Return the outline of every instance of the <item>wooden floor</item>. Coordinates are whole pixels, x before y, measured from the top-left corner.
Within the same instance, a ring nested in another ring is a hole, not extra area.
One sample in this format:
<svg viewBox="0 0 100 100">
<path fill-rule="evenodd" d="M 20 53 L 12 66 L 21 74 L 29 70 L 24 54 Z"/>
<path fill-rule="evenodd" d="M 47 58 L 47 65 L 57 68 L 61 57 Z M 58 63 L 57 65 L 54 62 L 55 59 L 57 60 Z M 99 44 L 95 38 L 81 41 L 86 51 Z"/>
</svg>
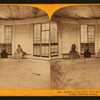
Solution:
<svg viewBox="0 0 100 100">
<path fill-rule="evenodd" d="M 31 90 L 38 89 L 50 89 L 50 66 L 49 61 L 40 60 L 32 59 L 0 59 L 0 90 L 10 90 L 8 89 L 13 90 L 11 89 L 16 90 L 20 90 L 18 89 L 22 90 L 27 89 L 25 90 L 29 89 Z"/>
<path fill-rule="evenodd" d="M 81 59 L 73 59 L 75 60 L 67 59 L 55 59 L 51 61 L 51 66 L 52 64 L 51 71 L 51 83 L 52 89 L 56 89 L 73 90 L 87 90 L 98 89 L 99 91 L 100 87 L 100 78 L 99 80 L 100 76 L 100 58 L 83 58 Z"/>
</svg>

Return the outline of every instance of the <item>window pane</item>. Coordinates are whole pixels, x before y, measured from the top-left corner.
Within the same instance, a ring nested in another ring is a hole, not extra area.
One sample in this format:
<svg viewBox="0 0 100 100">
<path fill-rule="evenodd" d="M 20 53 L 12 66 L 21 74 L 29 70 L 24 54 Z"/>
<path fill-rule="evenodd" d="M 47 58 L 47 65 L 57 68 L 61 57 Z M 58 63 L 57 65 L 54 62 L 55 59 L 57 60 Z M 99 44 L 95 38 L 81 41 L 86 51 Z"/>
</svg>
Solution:
<svg viewBox="0 0 100 100">
<path fill-rule="evenodd" d="M 42 31 L 42 43 L 49 43 L 49 31 Z"/>
<path fill-rule="evenodd" d="M 87 43 L 87 25 L 81 25 L 81 43 Z"/>
<path fill-rule="evenodd" d="M 4 43 L 4 26 L 0 26 L 0 43 Z"/>
<path fill-rule="evenodd" d="M 12 37 L 11 39 L 12 27 L 10 26 L 5 26 L 5 36 L 4 37 L 5 43 L 11 43 Z"/>
<path fill-rule="evenodd" d="M 55 22 L 51 22 L 50 27 L 50 35 L 51 49 L 51 57 L 58 56 L 58 41 L 57 38 L 58 40 L 57 31 L 57 23 Z"/>
<path fill-rule="evenodd" d="M 47 45 L 48 46 L 44 45 L 46 46 L 42 46 L 42 49 L 41 56 L 47 57 L 46 56 L 48 57 L 49 55 L 49 46 Z"/>
<path fill-rule="evenodd" d="M 95 47 L 94 43 L 89 43 L 89 48 L 91 53 L 94 54 L 95 52 Z"/>
<path fill-rule="evenodd" d="M 88 41 L 88 43 L 94 43 L 94 39 L 90 38 Z"/>
<path fill-rule="evenodd" d="M 50 26 L 50 31 L 51 41 L 50 39 L 51 43 L 57 43 L 57 23 L 51 23 Z"/>
<path fill-rule="evenodd" d="M 49 23 L 42 23 L 42 30 L 49 30 Z"/>
<path fill-rule="evenodd" d="M 51 57 L 59 55 L 58 54 L 58 45 L 51 45 Z"/>
<path fill-rule="evenodd" d="M 6 44 L 6 49 L 8 54 L 12 54 L 12 44 Z"/>
<path fill-rule="evenodd" d="M 92 25 L 88 25 L 88 42 L 90 43 L 94 43 L 94 26 Z"/>
<path fill-rule="evenodd" d="M 81 43 L 81 54 L 84 54 L 86 46 L 86 43 Z"/>
<path fill-rule="evenodd" d="M 49 57 L 49 31 L 50 33 L 49 28 L 49 23 L 42 23 L 42 32 L 41 36 L 42 34 L 41 43 L 41 56 L 44 57 Z"/>
<path fill-rule="evenodd" d="M 56 56 L 58 56 L 58 44 L 57 37 L 58 39 L 57 34 L 57 23 L 55 22 L 51 22 L 50 27 L 50 35 L 51 49 L 51 57 Z"/>
<path fill-rule="evenodd" d="M 38 46 L 34 45 L 34 55 L 40 56 L 40 46 L 36 45 Z"/>
<path fill-rule="evenodd" d="M 8 54 L 12 54 L 12 26 L 5 26 L 4 30 L 5 30 L 4 38 L 4 42 L 6 45 L 6 49 Z"/>
<path fill-rule="evenodd" d="M 35 43 L 40 43 L 40 36 L 41 28 L 41 24 L 35 24 L 34 27 L 34 37 L 33 35 L 34 39 L 33 38 L 34 42 Z"/>
<path fill-rule="evenodd" d="M 41 32 L 41 24 L 34 24 L 34 31 L 33 35 L 34 33 L 33 38 L 33 44 L 34 42 L 33 51 L 34 49 L 33 54 L 35 56 L 40 56 L 40 41 L 41 43 L 40 39 L 41 35 L 40 36 Z"/>
</svg>

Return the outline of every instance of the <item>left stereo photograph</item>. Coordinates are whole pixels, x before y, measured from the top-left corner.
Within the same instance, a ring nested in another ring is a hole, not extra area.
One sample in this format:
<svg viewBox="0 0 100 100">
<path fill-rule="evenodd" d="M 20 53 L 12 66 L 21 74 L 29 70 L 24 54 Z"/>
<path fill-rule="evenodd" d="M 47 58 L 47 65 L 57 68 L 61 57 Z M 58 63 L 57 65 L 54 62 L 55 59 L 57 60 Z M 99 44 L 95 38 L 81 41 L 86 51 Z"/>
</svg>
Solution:
<svg viewBox="0 0 100 100">
<path fill-rule="evenodd" d="M 50 88 L 50 44 L 49 40 L 50 28 L 50 24 L 48 15 L 41 9 L 34 7 L 30 6 L 16 5 L 0 5 L 0 90 L 49 90 Z"/>
</svg>

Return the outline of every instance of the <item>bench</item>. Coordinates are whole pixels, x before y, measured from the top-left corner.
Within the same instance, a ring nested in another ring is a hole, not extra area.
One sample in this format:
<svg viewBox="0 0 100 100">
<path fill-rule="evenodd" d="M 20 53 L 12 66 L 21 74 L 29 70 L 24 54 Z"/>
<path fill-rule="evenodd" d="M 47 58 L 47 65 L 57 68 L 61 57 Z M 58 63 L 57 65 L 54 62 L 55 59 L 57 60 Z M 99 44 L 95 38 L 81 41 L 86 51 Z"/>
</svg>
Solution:
<svg viewBox="0 0 100 100">
<path fill-rule="evenodd" d="M 23 59 L 28 58 L 30 58 L 31 54 L 24 53 L 23 58 L 22 56 Z"/>
<path fill-rule="evenodd" d="M 60 54 L 63 56 L 63 59 L 68 58 L 69 58 L 69 53 L 64 53 Z"/>
</svg>

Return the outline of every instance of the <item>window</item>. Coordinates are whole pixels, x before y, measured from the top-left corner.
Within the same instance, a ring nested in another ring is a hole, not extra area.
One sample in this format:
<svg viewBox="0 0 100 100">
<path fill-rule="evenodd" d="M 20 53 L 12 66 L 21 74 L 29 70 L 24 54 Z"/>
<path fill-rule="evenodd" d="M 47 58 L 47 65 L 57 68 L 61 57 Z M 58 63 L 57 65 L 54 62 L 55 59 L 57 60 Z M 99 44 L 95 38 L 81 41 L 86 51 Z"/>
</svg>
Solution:
<svg viewBox="0 0 100 100">
<path fill-rule="evenodd" d="M 56 56 L 58 56 L 58 47 L 57 32 L 57 23 L 56 22 L 52 22 L 50 23 L 42 23 L 34 24 L 34 28 L 33 43 L 33 54 L 34 56 L 45 57 L 49 57 L 49 47 L 51 51 L 51 57 Z"/>
<path fill-rule="evenodd" d="M 55 22 L 51 22 L 50 27 L 50 34 L 51 48 L 51 57 L 58 56 L 58 43 L 57 36 L 58 38 L 57 33 L 57 23 Z"/>
<path fill-rule="evenodd" d="M 34 24 L 34 29 L 33 42 L 33 54 L 34 56 L 45 57 L 49 57 L 49 23 L 40 23 L 38 24 Z"/>
<path fill-rule="evenodd" d="M 42 37 L 41 42 L 42 40 L 41 46 L 42 50 L 41 51 L 41 55 L 42 57 L 46 57 L 47 56 L 48 58 L 49 54 L 49 34 L 50 30 L 48 29 L 50 29 L 49 25 L 51 24 L 47 23 L 42 23 Z"/>
<path fill-rule="evenodd" d="M 11 37 L 12 33 L 12 26 L 8 25 L 4 26 L 0 26 L 0 50 L 2 48 L 2 44 L 6 44 L 6 49 L 8 54 L 11 55 L 12 53 L 12 35 Z"/>
<path fill-rule="evenodd" d="M 40 56 L 40 41 L 41 43 L 40 39 L 40 34 L 41 36 L 40 32 L 41 34 L 40 28 L 41 30 L 41 24 L 35 24 L 34 27 L 34 43 L 33 41 L 34 45 L 34 56 Z"/>
<path fill-rule="evenodd" d="M 95 54 L 95 40 L 94 36 L 95 38 L 94 33 L 94 25 L 81 25 L 81 54 L 85 53 L 84 52 L 85 46 L 87 43 L 89 45 L 89 49 L 91 53 L 91 54 Z"/>
</svg>

